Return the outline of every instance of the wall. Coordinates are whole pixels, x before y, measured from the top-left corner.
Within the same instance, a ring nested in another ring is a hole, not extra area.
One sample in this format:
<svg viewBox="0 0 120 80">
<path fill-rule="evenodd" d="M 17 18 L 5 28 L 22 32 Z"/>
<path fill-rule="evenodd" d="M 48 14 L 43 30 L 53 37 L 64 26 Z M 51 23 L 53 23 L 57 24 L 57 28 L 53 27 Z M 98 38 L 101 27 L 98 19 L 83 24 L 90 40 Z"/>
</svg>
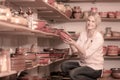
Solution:
<svg viewBox="0 0 120 80">
<path fill-rule="evenodd" d="M 37 41 L 36 37 L 32 36 L 27 36 L 21 35 L 23 36 L 17 35 L 0 35 L 0 47 L 3 48 L 7 48 L 5 49 L 10 48 L 12 48 L 13 49 L 17 47 L 21 47 L 19 46 L 24 47 L 26 48 L 32 46 L 30 45 L 37 42 Z"/>
<path fill-rule="evenodd" d="M 97 7 L 98 9 L 98 11 L 108 12 L 109 11 L 120 11 L 120 3 L 110 3 L 106 2 L 108 3 L 71 3 L 69 4 L 73 7 L 74 6 L 80 6 L 82 10 L 83 11 L 87 11 L 91 9 L 91 7 Z M 68 22 L 64 23 L 56 23 L 52 24 L 54 28 L 55 27 L 65 29 L 67 31 L 75 31 L 76 33 L 80 33 L 83 29 L 84 31 L 85 26 L 85 22 Z M 119 31 L 120 33 L 120 22 L 102 22 L 99 26 L 98 30 L 99 29 L 101 31 L 105 32 L 105 28 L 107 27 L 111 27 L 113 31 Z M 105 68 L 108 69 L 114 67 L 120 67 L 120 63 L 119 65 L 120 60 L 105 60 Z M 120 46 L 120 41 L 105 41 L 105 44 L 103 45 L 108 45 L 112 44 Z M 61 42 L 61 44 L 57 45 L 55 45 L 56 43 L 59 44 L 56 42 L 51 44 L 54 44 L 54 48 L 55 47 L 59 47 L 64 48 L 62 47 L 67 47 L 69 46 Z"/>
</svg>

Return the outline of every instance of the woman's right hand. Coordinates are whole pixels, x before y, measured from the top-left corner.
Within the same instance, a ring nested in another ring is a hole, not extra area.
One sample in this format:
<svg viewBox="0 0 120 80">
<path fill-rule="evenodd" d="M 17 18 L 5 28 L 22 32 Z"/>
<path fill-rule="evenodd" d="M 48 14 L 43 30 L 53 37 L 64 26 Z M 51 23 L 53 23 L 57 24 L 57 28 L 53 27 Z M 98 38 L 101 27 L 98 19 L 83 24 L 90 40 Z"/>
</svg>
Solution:
<svg viewBox="0 0 120 80">
<path fill-rule="evenodd" d="M 72 45 L 76 44 L 75 43 L 75 42 L 67 32 L 63 31 L 61 31 L 60 34 L 61 39 L 66 43 Z"/>
</svg>

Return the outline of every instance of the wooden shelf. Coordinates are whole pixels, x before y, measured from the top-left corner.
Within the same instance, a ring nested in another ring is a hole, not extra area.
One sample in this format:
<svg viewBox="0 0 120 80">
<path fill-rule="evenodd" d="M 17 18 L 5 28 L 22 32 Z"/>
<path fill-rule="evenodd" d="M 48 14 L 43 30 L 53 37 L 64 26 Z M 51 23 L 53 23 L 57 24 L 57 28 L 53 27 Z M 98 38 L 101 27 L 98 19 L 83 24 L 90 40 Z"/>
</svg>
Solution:
<svg viewBox="0 0 120 80">
<path fill-rule="evenodd" d="M 120 19 L 112 18 L 102 18 L 102 21 L 105 22 L 120 22 Z"/>
<path fill-rule="evenodd" d="M 95 2 L 113 2 L 111 3 L 116 2 L 120 2 L 120 0 L 95 0 Z"/>
<path fill-rule="evenodd" d="M 104 40 L 120 40 L 120 37 L 104 37 Z M 77 40 L 79 38 L 77 37 L 72 37 L 72 39 Z"/>
<path fill-rule="evenodd" d="M 35 35 L 33 36 L 45 37 L 49 38 L 51 37 L 58 36 L 52 33 L 49 33 L 37 30 L 33 30 L 25 26 L 14 24 L 8 22 L 0 21 L 0 34 L 5 34 L 18 35 L 33 35 L 31 36 Z"/>
<path fill-rule="evenodd" d="M 38 64 L 36 65 L 26 69 L 27 70 L 28 70 L 41 66 Z"/>
<path fill-rule="evenodd" d="M 7 76 L 18 73 L 15 71 L 11 71 L 9 72 L 4 72 L 0 73 L 0 77 L 4 77 Z"/>
<path fill-rule="evenodd" d="M 75 2 L 73 3 L 80 2 L 95 2 L 95 0 L 55 0 L 58 2 L 63 2 L 68 3 L 72 3 Z"/>
<path fill-rule="evenodd" d="M 16 74 L 25 70 L 28 70 L 41 66 L 38 64 L 29 68 L 24 69 L 24 70 L 18 71 L 14 71 L 6 72 L 2 72 L 0 73 L 0 77 L 10 76 L 11 75 Z"/>
<path fill-rule="evenodd" d="M 102 21 L 105 22 L 120 22 L 120 19 L 112 18 L 102 18 Z M 84 19 L 69 19 L 69 22 L 84 22 L 86 20 Z"/>
<path fill-rule="evenodd" d="M 120 37 L 104 37 L 105 40 L 120 40 Z"/>
<path fill-rule="evenodd" d="M 72 3 L 85 2 L 120 2 L 120 0 L 58 0 L 56 1 L 61 2 Z"/>
<path fill-rule="evenodd" d="M 119 59 L 120 59 L 120 56 L 104 56 L 105 59 L 116 59 L 114 60 Z"/>
<path fill-rule="evenodd" d="M 115 79 L 111 77 L 107 77 L 98 79 L 99 80 L 120 80 L 120 79 Z"/>
</svg>

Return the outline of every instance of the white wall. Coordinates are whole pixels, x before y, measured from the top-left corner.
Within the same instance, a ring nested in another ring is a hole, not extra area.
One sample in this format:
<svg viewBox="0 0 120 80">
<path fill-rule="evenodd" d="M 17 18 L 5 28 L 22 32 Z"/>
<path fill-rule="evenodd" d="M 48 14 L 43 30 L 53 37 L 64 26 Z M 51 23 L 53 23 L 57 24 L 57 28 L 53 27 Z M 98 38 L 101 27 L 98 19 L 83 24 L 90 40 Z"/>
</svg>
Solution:
<svg viewBox="0 0 120 80">
<path fill-rule="evenodd" d="M 114 3 L 116 2 L 110 3 L 112 2 L 108 3 L 110 2 L 105 3 L 101 2 L 98 3 L 98 2 L 94 3 L 74 3 L 76 4 L 72 3 L 68 3 L 72 6 L 70 7 L 76 6 L 80 6 L 82 10 L 83 11 L 90 10 L 92 6 L 93 7 L 97 7 L 99 11 L 106 11 L 104 12 L 108 11 L 112 11 L 110 10 L 115 11 L 120 9 L 119 5 L 120 7 L 120 3 L 118 2 Z"/>
<path fill-rule="evenodd" d="M 17 35 L 0 35 L 0 47 L 3 48 L 7 48 L 5 49 L 9 48 L 13 48 L 13 49 L 17 47 L 21 47 L 19 46 L 24 47 L 26 48 L 32 46 L 30 45 L 37 42 L 37 38 L 33 36 L 25 36 L 21 35 L 23 36 Z"/>
</svg>

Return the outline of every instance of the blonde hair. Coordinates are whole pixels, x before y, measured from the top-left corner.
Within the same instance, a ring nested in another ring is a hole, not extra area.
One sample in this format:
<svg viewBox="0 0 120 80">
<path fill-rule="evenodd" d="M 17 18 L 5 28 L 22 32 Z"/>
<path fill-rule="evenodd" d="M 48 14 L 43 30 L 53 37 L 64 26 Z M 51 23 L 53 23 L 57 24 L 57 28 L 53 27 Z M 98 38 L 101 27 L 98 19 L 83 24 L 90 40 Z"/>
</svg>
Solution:
<svg viewBox="0 0 120 80">
<path fill-rule="evenodd" d="M 101 22 L 102 21 L 100 15 L 97 13 L 93 14 L 89 14 L 89 16 L 87 17 L 93 16 L 95 20 L 97 27 Z"/>
</svg>

